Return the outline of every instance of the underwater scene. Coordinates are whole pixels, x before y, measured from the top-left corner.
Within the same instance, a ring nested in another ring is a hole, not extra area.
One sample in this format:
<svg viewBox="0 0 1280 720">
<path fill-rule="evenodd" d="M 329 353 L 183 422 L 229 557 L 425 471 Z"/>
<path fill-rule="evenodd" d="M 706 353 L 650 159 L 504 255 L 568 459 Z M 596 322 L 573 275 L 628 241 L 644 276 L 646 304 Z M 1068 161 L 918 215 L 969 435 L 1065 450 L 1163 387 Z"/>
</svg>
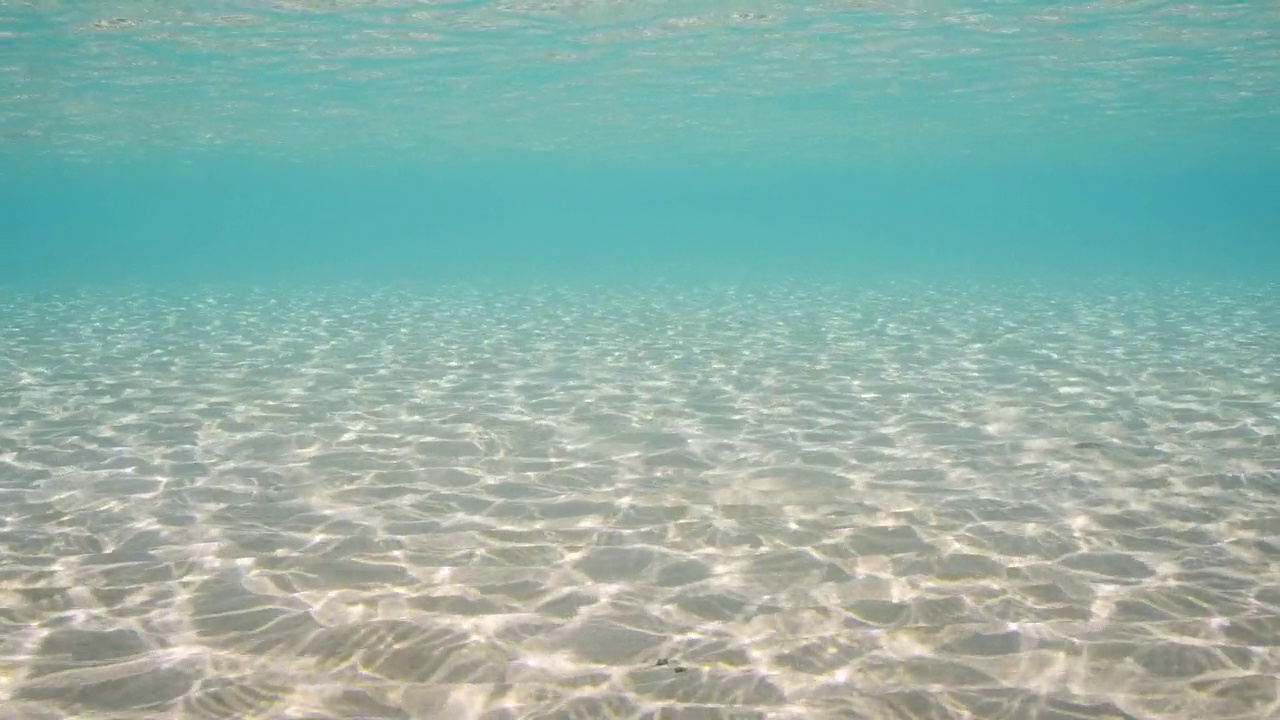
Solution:
<svg viewBox="0 0 1280 720">
<path fill-rule="evenodd" d="M 1269 2 L 947 0 L 0 0 L 0 720 L 114 719 L 771 720 L 1263 720 L 1280 717 L 1280 5 Z"/>
</svg>

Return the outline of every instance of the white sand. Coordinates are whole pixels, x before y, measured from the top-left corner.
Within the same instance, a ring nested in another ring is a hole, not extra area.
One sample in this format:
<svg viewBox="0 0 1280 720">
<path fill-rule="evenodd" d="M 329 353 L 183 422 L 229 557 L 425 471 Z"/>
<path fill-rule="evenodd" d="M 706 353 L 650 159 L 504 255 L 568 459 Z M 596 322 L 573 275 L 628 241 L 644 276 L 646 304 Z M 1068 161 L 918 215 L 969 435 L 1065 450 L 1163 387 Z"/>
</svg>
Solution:
<svg viewBox="0 0 1280 720">
<path fill-rule="evenodd" d="M 1277 288 L 824 288 L 782 285 L 754 288 L 333 290 L 0 296 L 0 717 L 343 718 L 1265 718 L 1280 715 L 1280 299 Z"/>
</svg>

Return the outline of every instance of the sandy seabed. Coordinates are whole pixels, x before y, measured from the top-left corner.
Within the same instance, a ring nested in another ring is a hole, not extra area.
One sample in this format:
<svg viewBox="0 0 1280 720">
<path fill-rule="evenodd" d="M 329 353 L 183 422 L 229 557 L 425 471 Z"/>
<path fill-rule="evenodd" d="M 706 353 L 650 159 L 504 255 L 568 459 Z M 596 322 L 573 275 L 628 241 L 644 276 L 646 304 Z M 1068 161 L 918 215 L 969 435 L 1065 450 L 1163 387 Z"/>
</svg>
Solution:
<svg viewBox="0 0 1280 720">
<path fill-rule="evenodd" d="M 1280 717 L 1280 287 L 1110 286 L 1048 289 L 1028 285 L 822 287 L 794 283 L 759 286 L 309 288 L 239 291 L 0 292 L 0 718 L 821 718 L 1258 719 Z"/>
</svg>

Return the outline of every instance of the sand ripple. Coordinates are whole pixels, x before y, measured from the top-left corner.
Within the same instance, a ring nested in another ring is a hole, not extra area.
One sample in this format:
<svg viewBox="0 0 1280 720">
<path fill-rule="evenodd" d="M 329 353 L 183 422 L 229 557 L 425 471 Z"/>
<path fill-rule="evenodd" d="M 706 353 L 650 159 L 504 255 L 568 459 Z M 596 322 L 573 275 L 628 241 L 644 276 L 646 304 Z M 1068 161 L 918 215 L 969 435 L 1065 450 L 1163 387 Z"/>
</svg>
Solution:
<svg viewBox="0 0 1280 720">
<path fill-rule="evenodd" d="M 0 699 L 1 717 L 362 718 L 1265 718 L 1280 715 L 1280 313 L 1275 288 L 773 287 L 455 288 L 7 294 L 0 298 Z"/>
</svg>

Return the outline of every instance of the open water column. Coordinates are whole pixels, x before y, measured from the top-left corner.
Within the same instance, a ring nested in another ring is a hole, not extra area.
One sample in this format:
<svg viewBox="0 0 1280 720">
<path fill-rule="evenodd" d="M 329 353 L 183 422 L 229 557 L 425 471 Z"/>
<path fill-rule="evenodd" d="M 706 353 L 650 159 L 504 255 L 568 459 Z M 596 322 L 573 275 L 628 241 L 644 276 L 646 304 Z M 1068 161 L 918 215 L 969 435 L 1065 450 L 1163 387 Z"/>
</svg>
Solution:
<svg viewBox="0 0 1280 720">
<path fill-rule="evenodd" d="M 604 719 L 623 720 L 1275 720 L 1280 704 L 1280 4 L 1155 0 L 0 0 L 0 716 L 3 720 Z"/>
</svg>

